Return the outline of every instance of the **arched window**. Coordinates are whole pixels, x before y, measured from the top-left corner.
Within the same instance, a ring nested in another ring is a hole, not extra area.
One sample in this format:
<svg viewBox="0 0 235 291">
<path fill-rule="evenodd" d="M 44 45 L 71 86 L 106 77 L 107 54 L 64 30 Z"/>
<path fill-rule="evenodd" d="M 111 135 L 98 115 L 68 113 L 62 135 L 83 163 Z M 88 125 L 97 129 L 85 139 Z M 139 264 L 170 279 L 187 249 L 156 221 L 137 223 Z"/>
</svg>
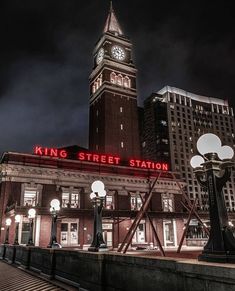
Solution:
<svg viewBox="0 0 235 291">
<path fill-rule="evenodd" d="M 117 85 L 122 86 L 123 86 L 123 78 L 121 74 L 120 73 L 117 77 Z"/>
<path fill-rule="evenodd" d="M 102 84 L 102 75 L 101 73 L 98 80 L 99 86 L 99 88 Z"/>
<path fill-rule="evenodd" d="M 116 84 L 116 77 L 117 77 L 115 73 L 113 72 L 111 72 L 110 77 L 110 82 L 114 84 Z"/>
<path fill-rule="evenodd" d="M 94 84 L 92 87 L 92 93 L 95 93 L 96 89 Z"/>
<path fill-rule="evenodd" d="M 125 76 L 123 82 L 123 86 L 126 88 L 130 88 L 131 86 L 131 81 L 129 77 L 127 76 Z"/>
</svg>

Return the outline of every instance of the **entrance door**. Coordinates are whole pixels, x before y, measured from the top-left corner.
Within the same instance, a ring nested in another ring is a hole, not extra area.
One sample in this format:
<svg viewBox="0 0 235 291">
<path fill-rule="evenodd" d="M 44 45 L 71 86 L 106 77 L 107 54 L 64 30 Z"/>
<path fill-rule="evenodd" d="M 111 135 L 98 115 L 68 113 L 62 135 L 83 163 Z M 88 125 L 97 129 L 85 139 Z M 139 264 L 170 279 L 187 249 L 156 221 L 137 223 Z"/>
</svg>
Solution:
<svg viewBox="0 0 235 291">
<path fill-rule="evenodd" d="M 175 221 L 173 220 L 165 220 L 163 221 L 164 239 L 164 243 L 165 247 L 175 247 L 176 245 L 176 230 Z"/>
<path fill-rule="evenodd" d="M 136 243 L 138 244 L 145 243 L 145 222 L 143 221 L 141 221 L 137 228 L 132 240 L 132 243 Z"/>
<path fill-rule="evenodd" d="M 102 224 L 103 232 L 103 236 L 104 240 L 106 243 L 107 247 L 113 247 L 113 236 L 112 223 L 104 223 Z"/>
<path fill-rule="evenodd" d="M 61 245 L 64 246 L 71 246 L 78 245 L 78 220 L 62 220 L 61 227 Z"/>
</svg>

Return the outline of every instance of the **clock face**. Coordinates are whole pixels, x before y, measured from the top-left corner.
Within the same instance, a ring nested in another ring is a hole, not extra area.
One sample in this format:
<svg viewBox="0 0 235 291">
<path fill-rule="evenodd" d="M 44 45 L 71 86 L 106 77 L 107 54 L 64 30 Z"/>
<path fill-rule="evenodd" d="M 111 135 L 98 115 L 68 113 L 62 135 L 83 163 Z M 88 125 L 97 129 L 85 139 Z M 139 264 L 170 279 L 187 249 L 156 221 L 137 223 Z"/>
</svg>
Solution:
<svg viewBox="0 0 235 291">
<path fill-rule="evenodd" d="M 103 60 L 104 54 L 104 50 L 102 47 L 98 52 L 96 59 L 97 64 L 98 64 Z"/>
<path fill-rule="evenodd" d="M 112 54 L 113 57 L 118 60 L 123 61 L 125 58 L 125 52 L 123 48 L 119 46 L 115 45 L 116 46 L 113 46 L 111 50 Z"/>
</svg>

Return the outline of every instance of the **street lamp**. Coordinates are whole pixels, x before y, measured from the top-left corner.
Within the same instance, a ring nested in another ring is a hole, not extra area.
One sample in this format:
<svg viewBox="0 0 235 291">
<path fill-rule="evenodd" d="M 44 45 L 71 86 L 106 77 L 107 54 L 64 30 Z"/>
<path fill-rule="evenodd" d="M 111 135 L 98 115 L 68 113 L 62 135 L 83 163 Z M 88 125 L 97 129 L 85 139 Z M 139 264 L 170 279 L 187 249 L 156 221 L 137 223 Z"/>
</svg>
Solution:
<svg viewBox="0 0 235 291">
<path fill-rule="evenodd" d="M 194 170 L 195 175 L 201 187 L 206 188 L 208 192 L 209 200 L 210 228 L 210 233 L 208 241 L 198 259 L 204 261 L 235 263 L 235 239 L 229 225 L 227 211 L 225 204 L 224 197 L 222 189 L 230 177 L 233 164 L 232 160 L 234 153 L 232 148 L 228 146 L 221 146 L 221 141 L 216 135 L 209 133 L 201 136 L 197 142 L 197 148 L 201 156 L 197 155 L 193 157 L 190 162 Z"/>
<path fill-rule="evenodd" d="M 50 241 L 48 245 L 48 248 L 56 248 L 61 247 L 59 243 L 57 243 L 57 216 L 58 212 L 60 209 L 60 201 L 57 199 L 53 199 L 50 203 L 50 209 L 52 220 L 51 230 L 51 234 Z"/>
<path fill-rule="evenodd" d="M 93 239 L 88 251 L 92 251 L 96 252 L 101 251 L 106 251 L 107 249 L 106 243 L 105 243 L 103 238 L 102 221 L 102 210 L 104 201 L 106 194 L 105 187 L 102 181 L 94 181 L 91 186 L 92 192 L 90 195 L 91 200 L 94 208 L 94 220 L 93 235 Z"/>
<path fill-rule="evenodd" d="M 27 246 L 34 246 L 33 237 L 33 231 L 34 219 L 36 215 L 36 210 L 33 208 L 32 208 L 28 210 L 28 215 L 30 227 L 29 233 L 29 237 L 28 241 Z"/>
<path fill-rule="evenodd" d="M 6 234 L 4 244 L 9 244 L 9 230 L 12 220 L 11 222 L 11 218 L 7 218 L 5 224 L 6 222 L 7 229 L 6 230 Z"/>
<path fill-rule="evenodd" d="M 21 217 L 18 213 L 15 217 L 15 234 L 14 245 L 19 245 L 18 239 L 19 225 L 21 218 Z"/>
</svg>

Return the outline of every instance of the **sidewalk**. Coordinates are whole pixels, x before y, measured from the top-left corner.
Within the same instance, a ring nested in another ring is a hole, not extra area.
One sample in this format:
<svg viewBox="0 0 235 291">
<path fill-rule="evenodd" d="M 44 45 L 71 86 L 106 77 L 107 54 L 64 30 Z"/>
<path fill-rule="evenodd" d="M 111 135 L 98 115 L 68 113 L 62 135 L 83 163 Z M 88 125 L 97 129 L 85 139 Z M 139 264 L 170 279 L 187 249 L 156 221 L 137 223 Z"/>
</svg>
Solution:
<svg viewBox="0 0 235 291">
<path fill-rule="evenodd" d="M 0 261 L 0 290 L 3 291 L 70 291 L 79 290 L 76 288 L 68 287 L 54 281 L 45 280 L 29 273 L 19 269 L 4 262 Z"/>
</svg>

